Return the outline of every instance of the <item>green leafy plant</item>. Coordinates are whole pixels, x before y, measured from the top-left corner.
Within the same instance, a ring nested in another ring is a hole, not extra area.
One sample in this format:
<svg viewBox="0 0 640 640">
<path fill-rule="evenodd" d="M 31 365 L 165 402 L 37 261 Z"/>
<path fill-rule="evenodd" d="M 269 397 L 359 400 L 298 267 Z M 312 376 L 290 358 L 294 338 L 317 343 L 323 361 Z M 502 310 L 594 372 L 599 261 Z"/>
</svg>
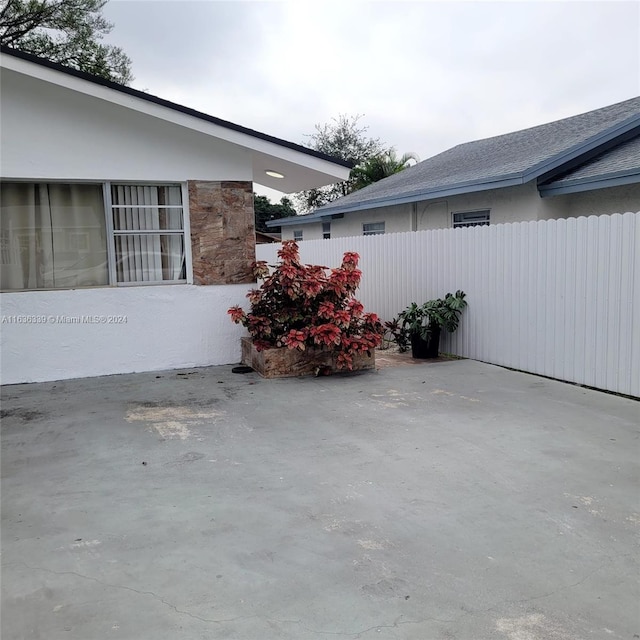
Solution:
<svg viewBox="0 0 640 640">
<path fill-rule="evenodd" d="M 247 327 L 257 351 L 277 347 L 286 347 L 303 351 L 310 347 L 328 350 L 337 355 L 336 363 L 338 368 L 353 369 L 353 357 L 359 353 L 369 353 L 381 344 L 383 332 L 382 324 L 374 313 L 364 313 L 364 307 L 354 296 L 361 279 L 361 271 L 357 268 L 359 255 L 350 251 L 344 254 L 342 265 L 335 269 L 314 265 L 305 265 L 300 262 L 298 246 L 294 241 L 284 241 L 278 253 L 280 264 L 270 267 L 264 260 L 254 264 L 254 275 L 264 281 L 259 289 L 252 290 L 247 295 L 251 304 L 249 313 L 237 305 L 228 310 L 232 320 Z"/>
<path fill-rule="evenodd" d="M 453 332 L 458 328 L 461 314 L 467 304 L 464 291 L 458 290 L 455 294 L 447 293 L 443 299 L 437 299 L 428 301 L 423 304 L 424 315 L 427 319 L 427 331 L 437 326 L 449 332 Z"/>
<path fill-rule="evenodd" d="M 458 290 L 455 294 L 447 293 L 444 298 L 430 300 L 420 305 L 413 302 L 395 318 L 391 321 L 385 323 L 386 328 L 394 337 L 401 351 L 407 348 L 412 335 L 417 335 L 425 341 L 437 329 L 443 329 L 449 332 L 453 332 L 458 328 L 461 314 L 467 304 L 464 292 Z"/>
</svg>

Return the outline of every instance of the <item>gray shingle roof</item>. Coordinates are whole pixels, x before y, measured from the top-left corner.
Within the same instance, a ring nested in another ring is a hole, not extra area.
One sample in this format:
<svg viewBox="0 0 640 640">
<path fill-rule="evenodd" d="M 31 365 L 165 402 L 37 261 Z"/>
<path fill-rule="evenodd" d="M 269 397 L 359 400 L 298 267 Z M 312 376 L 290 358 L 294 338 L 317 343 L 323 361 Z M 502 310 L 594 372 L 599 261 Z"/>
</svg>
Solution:
<svg viewBox="0 0 640 640">
<path fill-rule="evenodd" d="M 525 183 L 563 167 L 574 166 L 582 155 L 589 153 L 626 132 L 640 129 L 640 96 L 619 103 L 582 114 L 515 132 L 462 144 L 423 161 L 403 171 L 321 207 L 307 216 L 297 217 L 297 224 L 329 215 L 402 202 L 416 201 L 498 187 Z"/>
<path fill-rule="evenodd" d="M 548 186 L 561 186 L 589 179 L 600 179 L 607 176 L 640 173 L 640 135 L 598 156 L 594 159 L 567 173 L 560 178 L 552 181 Z"/>
</svg>

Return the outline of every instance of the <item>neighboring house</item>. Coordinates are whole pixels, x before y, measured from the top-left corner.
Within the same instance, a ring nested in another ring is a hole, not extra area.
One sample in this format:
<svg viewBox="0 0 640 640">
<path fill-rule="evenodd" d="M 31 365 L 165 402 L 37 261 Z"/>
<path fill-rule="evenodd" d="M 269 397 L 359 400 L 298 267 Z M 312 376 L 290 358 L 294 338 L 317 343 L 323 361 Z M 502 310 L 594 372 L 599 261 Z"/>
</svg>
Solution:
<svg viewBox="0 0 640 640">
<path fill-rule="evenodd" d="M 281 235 L 274 233 L 267 233 L 256 231 L 255 235 L 256 237 L 256 244 L 281 243 Z"/>
<path fill-rule="evenodd" d="M 301 240 L 503 223 L 640 210 L 640 98 L 636 98 L 579 115 L 521 131 L 459 145 L 369 186 L 341 198 L 307 215 L 277 220 L 283 239 Z"/>
<path fill-rule="evenodd" d="M 286 191 L 309 189 L 347 178 L 349 171 L 346 163 L 295 144 L 189 109 L 154 96 L 3 47 L 1 62 L 0 267 L 2 290 L 2 382 L 11 383 L 238 362 L 241 330 L 227 318 L 227 307 L 243 302 L 252 281 L 251 263 L 255 260 L 253 182 Z"/>
</svg>

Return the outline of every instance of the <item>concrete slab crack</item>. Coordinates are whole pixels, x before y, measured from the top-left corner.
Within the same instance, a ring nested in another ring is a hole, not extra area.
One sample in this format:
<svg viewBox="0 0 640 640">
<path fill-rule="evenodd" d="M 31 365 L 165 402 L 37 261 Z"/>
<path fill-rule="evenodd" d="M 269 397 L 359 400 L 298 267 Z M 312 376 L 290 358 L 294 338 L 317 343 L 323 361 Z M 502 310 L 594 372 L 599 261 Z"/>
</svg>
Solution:
<svg viewBox="0 0 640 640">
<path fill-rule="evenodd" d="M 39 571 L 61 576 L 66 575 L 71 575 L 83 579 L 88 580 L 109 588 L 129 591 L 137 594 L 150 596 L 173 610 L 177 613 L 207 623 L 222 624 L 236 621 L 242 619 L 247 619 L 260 617 L 256 615 L 244 616 L 237 616 L 233 618 L 223 619 L 215 619 L 205 618 L 179 608 L 175 605 L 167 601 L 153 591 L 139 590 L 129 586 L 109 583 L 96 578 L 72 571 L 56 571 L 42 567 L 33 567 L 24 562 L 3 564 L 2 567 L 21 565 L 32 571 Z"/>
<path fill-rule="evenodd" d="M 609 563 L 618 558 L 631 556 L 632 554 L 626 553 L 613 556 L 607 556 L 605 561 L 584 576 L 579 580 L 577 582 L 559 587 L 547 593 L 518 600 L 505 600 L 487 609 L 469 614 L 470 615 L 475 615 L 478 613 L 486 613 L 494 610 L 506 604 L 522 604 L 550 597 L 560 592 L 578 587 L 604 568 Z"/>
<path fill-rule="evenodd" d="M 432 621 L 444 623 L 452 623 L 456 620 L 441 619 L 433 617 L 428 617 L 418 620 L 400 620 L 404 616 L 400 616 L 391 624 L 377 624 L 359 631 L 347 632 L 325 631 L 310 628 L 302 625 L 307 631 L 322 635 L 347 636 L 357 639 L 367 633 L 383 629 L 388 629 L 397 628 L 402 625 L 413 624 L 423 624 L 421 623 Z"/>
<path fill-rule="evenodd" d="M 585 582 L 595 574 L 601 570 L 610 562 L 615 558 L 607 556 L 607 560 L 576 582 L 571 584 L 562 586 L 557 588 L 552 591 L 540 595 L 518 600 L 505 600 L 489 608 L 476 611 L 467 611 L 462 615 L 454 619 L 441 619 L 433 617 L 429 617 L 418 620 L 408 620 L 402 621 L 401 616 L 395 620 L 392 624 L 378 624 L 359 631 L 349 632 L 338 632 L 324 631 L 310 628 L 302 625 L 307 631 L 321 635 L 348 636 L 355 638 L 359 638 L 364 634 L 381 629 L 385 629 L 396 628 L 402 625 L 409 624 L 419 624 L 431 621 L 445 623 L 449 624 L 457 622 L 468 616 L 475 616 L 490 612 L 500 608 L 506 604 L 521 604 L 546 598 L 562 591 L 577 587 Z M 615 557 L 616 558 L 629 556 L 633 554 L 620 554 Z"/>
</svg>

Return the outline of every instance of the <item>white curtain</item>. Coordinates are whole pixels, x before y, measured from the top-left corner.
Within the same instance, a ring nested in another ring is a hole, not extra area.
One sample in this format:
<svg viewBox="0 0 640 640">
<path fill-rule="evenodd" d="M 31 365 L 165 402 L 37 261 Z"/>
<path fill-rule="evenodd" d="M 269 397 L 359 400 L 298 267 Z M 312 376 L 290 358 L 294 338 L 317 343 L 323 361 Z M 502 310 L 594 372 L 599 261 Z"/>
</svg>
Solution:
<svg viewBox="0 0 640 640">
<path fill-rule="evenodd" d="M 184 245 L 182 200 L 180 187 L 115 185 L 112 188 L 112 200 L 116 255 L 116 273 L 118 282 L 162 281 L 184 279 Z M 140 231 L 144 233 L 118 233 L 123 231 Z M 165 233 L 169 231 L 179 232 L 173 234 Z"/>
<path fill-rule="evenodd" d="M 0 187 L 0 235 L 1 289 L 8 290 L 39 289 L 84 286 L 108 285 L 107 246 L 102 188 L 97 185 L 2 183 Z"/>
</svg>

